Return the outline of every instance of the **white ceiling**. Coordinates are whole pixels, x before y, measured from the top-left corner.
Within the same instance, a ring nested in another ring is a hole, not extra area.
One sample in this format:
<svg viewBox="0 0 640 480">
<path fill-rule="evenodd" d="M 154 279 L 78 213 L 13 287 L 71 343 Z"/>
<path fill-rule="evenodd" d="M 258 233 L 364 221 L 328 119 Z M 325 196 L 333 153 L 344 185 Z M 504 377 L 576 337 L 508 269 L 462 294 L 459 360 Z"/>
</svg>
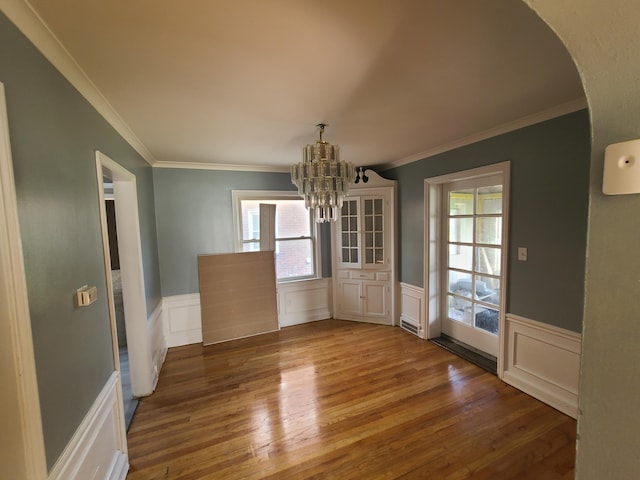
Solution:
<svg viewBox="0 0 640 480">
<path fill-rule="evenodd" d="M 114 0 L 28 0 L 32 6 L 118 114 L 152 154 L 149 162 L 185 162 L 282 167 L 300 161 L 302 146 L 317 139 L 316 123 L 328 123 L 324 139 L 341 147 L 343 158 L 359 165 L 387 164 L 414 157 L 549 110 L 559 112 L 581 103 L 584 93 L 575 66 L 558 38 L 523 2 L 510 0 Z"/>
</svg>

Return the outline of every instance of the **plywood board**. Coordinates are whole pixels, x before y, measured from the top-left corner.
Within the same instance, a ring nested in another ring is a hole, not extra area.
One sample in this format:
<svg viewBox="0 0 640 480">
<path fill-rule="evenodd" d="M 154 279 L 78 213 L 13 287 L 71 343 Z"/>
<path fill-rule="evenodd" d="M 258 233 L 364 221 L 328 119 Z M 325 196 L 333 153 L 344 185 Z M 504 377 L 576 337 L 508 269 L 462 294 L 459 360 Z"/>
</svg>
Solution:
<svg viewBox="0 0 640 480">
<path fill-rule="evenodd" d="M 278 330 L 275 263 L 273 251 L 253 252 L 197 256 L 200 284 L 200 296 L 203 342 L 206 345 Z"/>
</svg>

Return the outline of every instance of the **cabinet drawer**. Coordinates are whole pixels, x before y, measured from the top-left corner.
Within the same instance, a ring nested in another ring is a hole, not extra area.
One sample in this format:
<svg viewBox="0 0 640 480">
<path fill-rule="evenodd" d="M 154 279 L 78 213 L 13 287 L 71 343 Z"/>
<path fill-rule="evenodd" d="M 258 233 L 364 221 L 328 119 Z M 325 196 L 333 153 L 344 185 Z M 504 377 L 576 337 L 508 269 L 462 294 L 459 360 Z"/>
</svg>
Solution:
<svg viewBox="0 0 640 480">
<path fill-rule="evenodd" d="M 338 274 L 338 278 L 343 279 L 349 279 L 350 277 L 349 272 L 347 271 L 339 271 Z"/>
<path fill-rule="evenodd" d="M 361 272 L 355 271 L 353 272 L 349 272 L 351 273 L 351 277 L 349 278 L 356 279 L 360 279 L 373 280 L 374 278 L 374 272 Z"/>
<path fill-rule="evenodd" d="M 384 281 L 388 281 L 390 276 L 389 272 L 377 272 L 376 275 L 376 280 Z"/>
</svg>

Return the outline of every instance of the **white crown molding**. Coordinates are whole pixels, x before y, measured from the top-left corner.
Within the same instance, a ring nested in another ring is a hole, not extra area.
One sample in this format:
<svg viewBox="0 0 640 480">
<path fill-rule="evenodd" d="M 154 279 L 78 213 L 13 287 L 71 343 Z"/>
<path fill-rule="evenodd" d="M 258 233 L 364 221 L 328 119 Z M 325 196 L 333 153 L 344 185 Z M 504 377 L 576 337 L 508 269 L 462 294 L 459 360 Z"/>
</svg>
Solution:
<svg viewBox="0 0 640 480">
<path fill-rule="evenodd" d="M 26 0 L 0 0 L 0 9 L 11 21 L 79 92 L 105 119 L 150 165 L 154 165 L 156 161 L 152 154 L 124 121 L 89 78 L 58 39 Z"/>
<path fill-rule="evenodd" d="M 205 170 L 247 171 L 256 172 L 281 173 L 290 172 L 290 167 L 286 166 L 277 166 L 245 165 L 219 164 L 192 162 L 181 162 L 157 161 L 153 164 L 154 168 L 194 169 Z"/>
<path fill-rule="evenodd" d="M 382 171 L 401 166 L 421 160 L 449 151 L 484 140 L 539 123 L 587 108 L 588 108 L 587 98 L 583 97 L 556 106 L 542 111 L 495 127 L 433 148 L 425 151 L 421 152 L 381 165 Z"/>
</svg>

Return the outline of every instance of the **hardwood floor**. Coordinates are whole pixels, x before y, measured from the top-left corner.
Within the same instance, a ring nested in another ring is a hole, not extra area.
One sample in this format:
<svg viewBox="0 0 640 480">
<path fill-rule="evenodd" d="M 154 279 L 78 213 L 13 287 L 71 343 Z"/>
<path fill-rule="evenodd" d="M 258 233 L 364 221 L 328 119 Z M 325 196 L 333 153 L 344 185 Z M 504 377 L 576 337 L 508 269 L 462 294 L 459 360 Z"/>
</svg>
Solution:
<svg viewBox="0 0 640 480">
<path fill-rule="evenodd" d="M 128 434 L 130 465 L 128 480 L 175 479 L 441 479 L 566 479 L 573 478 L 576 428 L 575 420 L 501 382 L 498 378 L 440 348 L 395 327 L 330 320 L 286 328 L 270 334 L 205 347 L 194 345 L 170 349 L 155 394 L 141 400 Z"/>
</svg>

